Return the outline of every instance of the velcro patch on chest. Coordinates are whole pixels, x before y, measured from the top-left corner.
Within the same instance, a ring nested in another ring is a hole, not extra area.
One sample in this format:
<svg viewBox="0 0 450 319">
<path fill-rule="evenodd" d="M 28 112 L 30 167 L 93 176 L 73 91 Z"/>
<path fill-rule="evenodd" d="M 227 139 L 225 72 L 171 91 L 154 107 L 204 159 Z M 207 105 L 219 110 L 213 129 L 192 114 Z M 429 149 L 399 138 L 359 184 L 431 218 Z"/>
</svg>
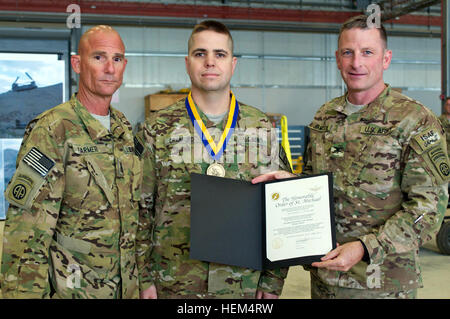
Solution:
<svg viewBox="0 0 450 319">
<path fill-rule="evenodd" d="M 387 135 L 391 132 L 390 128 L 379 127 L 379 126 L 371 124 L 367 124 L 369 125 L 363 125 L 360 130 L 361 135 L 362 134 L 371 135 Z"/>
<path fill-rule="evenodd" d="M 86 144 L 71 144 L 73 150 L 75 154 L 83 155 L 87 155 L 105 153 L 113 153 L 112 146 L 111 144 L 100 144 L 88 143 Z"/>
<path fill-rule="evenodd" d="M 315 125 L 311 125 L 310 128 L 311 129 L 322 132 L 329 132 L 331 127 L 331 125 L 327 125 L 313 124 Z"/>
</svg>

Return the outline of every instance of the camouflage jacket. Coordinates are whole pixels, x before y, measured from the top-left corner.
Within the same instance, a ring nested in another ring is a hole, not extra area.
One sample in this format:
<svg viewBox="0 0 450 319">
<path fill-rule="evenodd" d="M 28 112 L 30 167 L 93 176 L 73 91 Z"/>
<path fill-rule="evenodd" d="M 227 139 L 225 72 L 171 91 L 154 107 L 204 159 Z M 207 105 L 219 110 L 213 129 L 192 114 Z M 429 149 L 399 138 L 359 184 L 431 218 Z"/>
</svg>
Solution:
<svg viewBox="0 0 450 319">
<path fill-rule="evenodd" d="M 443 115 L 439 116 L 439 120 L 440 120 L 443 127 L 445 131 L 447 146 L 447 153 L 450 154 L 450 122 L 446 115 L 447 114 L 441 114 Z"/>
<path fill-rule="evenodd" d="M 122 113 L 110 107 L 111 127 L 110 132 L 93 118 L 84 106 L 73 95 L 71 100 L 43 113 L 29 123 L 17 159 L 17 169 L 5 193 L 10 203 L 4 233 L 4 243 L 0 282 L 4 298 L 138 298 L 138 270 L 136 266 L 135 244 L 138 221 L 138 203 L 142 178 L 141 160 L 135 155 L 133 136 L 130 125 Z"/>
<path fill-rule="evenodd" d="M 280 295 L 288 269 L 279 269 L 261 272 L 254 270 L 193 260 L 189 258 L 190 239 L 190 173 L 204 173 L 212 160 L 201 143 L 188 115 L 183 99 L 165 109 L 158 112 L 147 122 L 137 136 L 144 141 L 145 148 L 144 161 L 144 178 L 142 188 L 142 208 L 140 212 L 140 228 L 139 235 L 140 246 L 148 249 L 139 251 L 138 263 L 140 270 L 141 290 L 155 284 L 159 298 L 254 298 L 256 289 Z M 239 179 L 248 181 L 261 174 L 279 168 L 278 159 L 278 147 L 271 147 L 271 138 L 257 140 L 254 134 L 274 133 L 270 121 L 264 113 L 252 107 L 239 103 L 240 109 L 235 130 L 225 151 L 219 161 L 224 162 L 227 178 Z M 202 119 L 216 143 L 222 133 L 223 125 L 227 117 L 216 126 L 201 112 L 199 112 Z M 263 159 L 254 157 L 258 149 L 270 155 Z M 287 169 L 286 161 L 281 161 L 281 169 Z M 252 135 L 253 138 L 241 139 L 246 134 Z"/>
<path fill-rule="evenodd" d="M 418 257 L 419 247 L 437 232 L 446 209 L 448 196 L 447 187 L 449 168 L 443 129 L 435 115 L 420 103 L 392 90 L 388 87 L 371 103 L 358 112 L 349 115 L 345 115 L 346 96 L 338 97 L 323 105 L 316 114 L 310 126 L 311 138 L 307 151 L 308 160 L 305 169 L 306 173 L 332 172 L 334 177 L 334 194 L 337 241 L 342 244 L 360 239 L 366 245 L 370 258 L 370 263 L 360 262 L 347 272 L 339 272 L 322 269 L 312 269 L 329 285 L 360 289 L 377 289 L 391 291 L 408 290 L 422 286 Z"/>
</svg>

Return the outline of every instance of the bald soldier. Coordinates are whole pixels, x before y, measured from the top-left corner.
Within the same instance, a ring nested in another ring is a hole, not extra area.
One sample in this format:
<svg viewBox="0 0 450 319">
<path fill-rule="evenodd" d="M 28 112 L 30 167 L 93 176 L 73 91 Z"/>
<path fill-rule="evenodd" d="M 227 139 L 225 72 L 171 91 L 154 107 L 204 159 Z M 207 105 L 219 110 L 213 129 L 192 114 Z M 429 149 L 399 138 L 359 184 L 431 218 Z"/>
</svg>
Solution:
<svg viewBox="0 0 450 319">
<path fill-rule="evenodd" d="M 121 85 L 126 63 L 124 45 L 118 33 L 109 26 L 96 26 L 87 31 L 80 40 L 78 54 L 71 57 L 72 69 L 80 75 L 78 94 L 74 94 L 69 101 L 44 112 L 28 124 L 17 159 L 17 170 L 6 190 L 6 196 L 10 204 L 5 225 L 1 274 L 1 287 L 4 298 L 138 298 L 138 276 L 135 257 L 135 244 L 138 216 L 138 203 L 141 179 L 140 158 L 136 155 L 131 126 L 123 114 L 110 106 L 112 95 Z"/>
<path fill-rule="evenodd" d="M 314 174 L 332 171 L 334 179 L 333 189 L 337 240 L 340 245 L 323 257 L 321 261 L 312 263 L 311 274 L 311 298 L 416 298 L 418 289 L 423 286 L 419 262 L 419 248 L 437 233 L 447 206 L 448 194 L 449 166 L 444 131 L 436 116 L 427 108 L 418 102 L 393 90 L 383 80 L 383 73 L 390 65 L 392 53 L 387 47 L 386 31 L 382 25 L 378 28 L 369 28 L 366 15 L 353 17 L 344 23 L 339 34 L 336 56 L 337 65 L 347 86 L 347 93 L 328 102 L 319 109 L 310 125 L 311 136 L 307 151 L 307 162 L 305 173 Z M 287 172 L 276 172 L 254 180 L 254 182 L 287 176 Z"/>
</svg>

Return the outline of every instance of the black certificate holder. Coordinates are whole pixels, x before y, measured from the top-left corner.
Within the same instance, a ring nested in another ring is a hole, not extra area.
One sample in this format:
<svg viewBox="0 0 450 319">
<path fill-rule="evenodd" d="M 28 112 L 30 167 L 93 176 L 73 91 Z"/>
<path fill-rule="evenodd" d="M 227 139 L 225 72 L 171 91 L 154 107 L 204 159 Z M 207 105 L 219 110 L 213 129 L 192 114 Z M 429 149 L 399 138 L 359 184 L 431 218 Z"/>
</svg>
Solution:
<svg viewBox="0 0 450 319">
<path fill-rule="evenodd" d="M 318 175 L 312 175 L 256 184 L 245 181 L 191 173 L 191 217 L 190 240 L 190 258 L 204 261 L 237 266 L 258 270 L 309 264 L 320 259 L 324 255 L 314 256 L 308 256 L 272 262 L 266 258 L 265 195 L 265 184 L 288 181 L 292 179 L 308 178 Z M 333 248 L 336 248 L 334 218 L 334 211 L 332 203 L 332 176 L 329 172 L 329 182 L 332 243 Z"/>
</svg>

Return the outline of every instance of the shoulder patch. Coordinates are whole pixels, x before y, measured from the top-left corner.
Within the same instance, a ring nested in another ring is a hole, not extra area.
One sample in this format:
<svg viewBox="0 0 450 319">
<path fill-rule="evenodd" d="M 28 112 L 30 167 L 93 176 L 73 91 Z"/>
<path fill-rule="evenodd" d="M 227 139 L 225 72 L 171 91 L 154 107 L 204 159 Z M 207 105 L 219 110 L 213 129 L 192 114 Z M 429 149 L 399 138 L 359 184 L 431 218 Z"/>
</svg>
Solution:
<svg viewBox="0 0 450 319">
<path fill-rule="evenodd" d="M 448 181 L 449 177 L 450 170 L 449 163 L 446 153 L 446 151 L 441 145 L 435 147 L 428 151 L 428 156 L 443 181 Z"/>
<path fill-rule="evenodd" d="M 434 128 L 431 128 L 427 130 L 418 134 L 414 137 L 415 140 L 418 144 L 423 152 L 424 152 L 435 146 L 441 139 L 441 137 L 438 131 Z"/>
<path fill-rule="evenodd" d="M 431 128 L 414 136 L 413 141 L 410 145 L 416 152 L 416 153 L 422 157 L 424 161 L 424 165 L 426 165 L 435 177 L 439 184 L 449 181 L 450 177 L 450 164 L 445 145 L 445 140 L 436 128 Z"/>
<path fill-rule="evenodd" d="M 23 161 L 37 172 L 43 177 L 45 177 L 51 169 L 55 164 L 56 163 L 41 152 L 36 148 L 32 146 L 32 149 L 24 156 Z"/>
<path fill-rule="evenodd" d="M 36 197 L 46 180 L 45 178 L 56 163 L 36 148 L 34 146 L 22 159 L 19 163 L 19 165 L 5 192 L 6 199 L 12 204 L 20 208 L 26 209 L 30 209 Z"/>
<path fill-rule="evenodd" d="M 143 145 L 137 137 L 135 135 L 134 140 L 134 148 L 135 154 L 139 157 L 141 157 L 144 151 L 144 147 Z"/>
</svg>

